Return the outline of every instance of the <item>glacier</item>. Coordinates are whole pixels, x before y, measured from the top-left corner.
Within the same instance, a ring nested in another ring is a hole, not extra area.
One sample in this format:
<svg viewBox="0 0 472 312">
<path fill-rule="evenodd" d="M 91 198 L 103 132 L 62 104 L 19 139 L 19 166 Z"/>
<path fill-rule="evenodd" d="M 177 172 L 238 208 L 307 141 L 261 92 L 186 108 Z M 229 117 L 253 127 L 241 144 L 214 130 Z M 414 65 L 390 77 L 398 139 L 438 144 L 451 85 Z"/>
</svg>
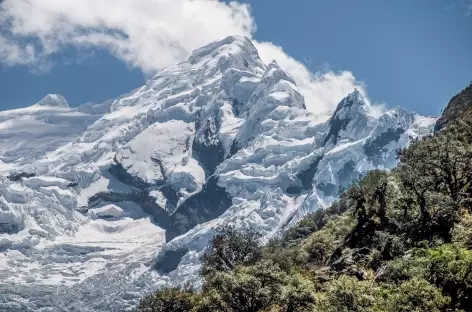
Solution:
<svg viewBox="0 0 472 312">
<path fill-rule="evenodd" d="M 61 95 L 49 95 L 35 105 L 22 109 L 0 112 L 0 311 L 131 311 L 142 296 L 160 287 L 192 283 L 198 287 L 199 258 L 219 225 L 257 229 L 267 241 L 297 222 L 308 213 L 328 206 L 337 198 L 339 189 L 366 172 L 376 168 L 388 170 L 396 165 L 396 151 L 408 145 L 411 140 L 431 134 L 436 118 L 420 116 L 399 107 L 381 111 L 357 90 L 346 96 L 331 114 L 315 115 L 306 110 L 305 101 L 293 78 L 275 62 L 264 65 L 250 39 L 243 37 L 231 36 L 194 51 L 185 62 L 164 68 L 143 86 L 104 104 L 86 104 L 72 109 Z"/>
</svg>

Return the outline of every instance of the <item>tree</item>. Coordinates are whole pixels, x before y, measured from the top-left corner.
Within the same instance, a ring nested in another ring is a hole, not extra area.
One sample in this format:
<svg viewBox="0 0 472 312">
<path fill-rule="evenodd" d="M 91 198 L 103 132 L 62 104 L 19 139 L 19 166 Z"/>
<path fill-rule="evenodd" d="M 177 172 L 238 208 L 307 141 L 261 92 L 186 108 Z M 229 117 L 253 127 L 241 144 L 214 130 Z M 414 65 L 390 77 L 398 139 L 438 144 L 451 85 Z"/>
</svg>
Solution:
<svg viewBox="0 0 472 312">
<path fill-rule="evenodd" d="M 370 172 L 356 184 L 349 188 L 344 195 L 355 216 L 357 223 L 355 227 L 346 239 L 346 245 L 352 248 L 357 247 L 367 247 L 372 245 L 375 231 L 385 228 L 388 224 L 387 209 L 387 199 L 388 175 L 385 171 L 375 170 Z"/>
<path fill-rule="evenodd" d="M 192 311 L 194 305 L 196 300 L 196 294 L 191 290 L 183 290 L 176 288 L 171 288 L 158 291 L 154 294 L 143 299 L 141 301 L 138 307 L 138 312 L 188 312 Z"/>
<path fill-rule="evenodd" d="M 203 297 L 198 311 L 202 312 L 207 311 L 244 312 L 269 311 L 290 312 L 303 312 L 313 311 L 316 302 L 314 285 L 308 278 L 299 273 L 289 275 L 278 267 L 273 261 L 265 260 L 255 265 L 249 266 L 238 266 L 235 270 L 227 272 L 217 272 L 207 278 L 203 290 Z"/>
<path fill-rule="evenodd" d="M 315 290 L 314 284 L 306 277 L 299 273 L 298 273 L 291 276 L 289 284 L 285 287 L 283 299 L 283 311 L 288 312 L 306 312 L 313 311 L 316 303 Z"/>
<path fill-rule="evenodd" d="M 355 278 L 342 275 L 338 278 L 331 281 L 325 286 L 324 291 L 326 296 L 320 304 L 319 311 L 340 312 L 351 312 L 377 311 L 379 307 L 381 307 L 383 302 L 379 301 L 380 288 L 372 282 L 359 281 Z"/>
<path fill-rule="evenodd" d="M 453 307 L 468 310 L 472 305 L 472 251 L 457 246 L 452 244 L 447 244 L 433 249 L 428 250 L 425 255 L 429 261 L 429 280 L 437 286 L 441 288 L 445 294 L 449 295 L 451 299 L 451 306 Z"/>
<path fill-rule="evenodd" d="M 289 278 L 287 274 L 271 261 L 264 261 L 252 266 L 242 266 L 236 267 L 234 271 L 219 271 L 207 277 L 204 287 L 204 299 L 200 309 L 204 311 L 211 310 L 207 307 L 210 306 L 216 311 L 255 312 L 267 309 L 276 304 L 283 302 L 284 286 L 288 284 Z"/>
<path fill-rule="evenodd" d="M 379 275 L 376 280 L 384 283 L 393 284 L 404 283 L 416 279 L 424 280 L 441 290 L 443 295 L 448 297 L 449 307 L 456 309 L 463 309 L 468 311 L 472 305 L 472 251 L 453 244 L 443 244 L 434 248 L 421 249 L 411 252 L 409 256 L 392 261 L 387 264 Z M 410 282 L 406 292 L 414 294 L 413 288 L 418 288 L 417 295 L 427 300 L 425 293 L 420 295 L 421 291 L 420 288 L 426 289 L 420 285 L 425 285 L 423 281 Z M 432 289 L 426 290 L 432 297 L 434 292 Z"/>
<path fill-rule="evenodd" d="M 320 229 L 326 224 L 328 216 L 327 209 L 319 209 L 309 214 L 293 227 L 288 229 L 283 236 L 283 241 L 284 245 L 288 245 L 291 243 L 296 243 L 303 239 L 307 238 L 311 234 Z"/>
<path fill-rule="evenodd" d="M 440 289 L 429 283 L 424 279 L 415 277 L 407 281 L 392 289 L 388 289 L 386 292 L 388 297 L 385 305 L 387 311 L 396 312 L 408 312 L 412 311 L 417 312 L 439 312 L 444 311 L 447 306 L 450 302 L 450 298 L 442 294 Z"/>
<path fill-rule="evenodd" d="M 455 125 L 433 137 L 428 137 L 413 144 L 399 153 L 399 157 L 400 163 L 397 171 L 404 185 L 409 189 L 414 192 L 418 199 L 423 217 L 427 219 L 428 213 L 425 195 L 428 192 L 438 192 L 451 197 L 454 201 L 458 201 L 461 194 L 472 183 L 472 147 L 468 138 L 463 138 L 465 133 L 471 133 L 468 124 L 463 124 Z"/>
<path fill-rule="evenodd" d="M 461 213 L 459 222 L 455 225 L 452 233 L 453 235 L 453 242 L 458 244 L 467 249 L 472 249 L 472 216 L 469 211 L 465 210 Z"/>
<path fill-rule="evenodd" d="M 237 265 L 250 265 L 255 263 L 262 258 L 262 250 L 260 240 L 260 235 L 253 230 L 249 230 L 245 232 L 238 232 L 234 227 L 228 226 L 224 226 L 217 229 L 217 233 L 211 241 L 209 246 L 202 258 L 202 274 L 207 275 L 216 272 L 226 272 L 235 269 Z"/>
<path fill-rule="evenodd" d="M 460 206 L 467 206 L 467 198 L 471 196 L 472 172 L 472 149 L 471 140 L 468 136 L 472 134 L 471 125 L 465 121 L 449 127 L 435 136 L 426 138 L 416 142 L 399 153 L 400 164 L 395 171 L 396 175 L 402 186 L 404 191 L 402 196 L 409 199 L 404 202 L 405 211 L 410 214 L 410 234 L 412 239 L 417 241 L 424 240 L 431 242 L 437 237 L 449 242 L 451 238 L 451 232 L 453 225 L 457 220 Z M 419 218 L 413 217 L 418 206 Z"/>
</svg>

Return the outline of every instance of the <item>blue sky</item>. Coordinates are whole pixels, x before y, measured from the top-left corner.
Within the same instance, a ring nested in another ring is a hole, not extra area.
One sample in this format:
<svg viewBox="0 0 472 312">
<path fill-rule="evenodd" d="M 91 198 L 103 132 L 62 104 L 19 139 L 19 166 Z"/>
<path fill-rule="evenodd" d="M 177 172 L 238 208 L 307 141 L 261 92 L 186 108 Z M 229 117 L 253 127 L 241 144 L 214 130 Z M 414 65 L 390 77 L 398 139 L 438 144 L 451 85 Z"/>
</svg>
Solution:
<svg viewBox="0 0 472 312">
<path fill-rule="evenodd" d="M 472 3 L 465 0 L 409 0 L 387 1 L 369 0 L 300 0 L 294 1 L 263 0 L 259 1 L 240 1 L 250 3 L 252 19 L 258 28 L 252 32 L 254 39 L 261 42 L 266 41 L 282 47 L 286 53 L 301 62 L 312 72 L 332 70 L 336 72 L 344 70 L 350 71 L 358 81 L 365 83 L 369 97 L 374 101 L 385 103 L 390 107 L 399 105 L 426 115 L 438 115 L 450 98 L 468 84 L 472 79 Z M 57 49 L 43 60 L 21 61 L 0 61 L 1 110 L 27 106 L 39 101 L 46 93 L 59 93 L 65 96 L 72 106 L 87 102 L 100 102 L 127 92 L 144 83 L 146 75 L 152 72 L 142 58 L 130 59 L 129 55 L 110 53 L 110 46 L 89 46 L 84 47 L 68 46 Z M 29 40 L 36 44 L 35 34 L 21 37 L 10 31 L 7 26 L 0 29 L 10 41 Z M 156 58 L 160 55 L 159 45 L 155 50 Z M 214 33 L 215 38 L 221 37 L 221 33 Z M 152 65 L 162 66 L 163 61 Z M 182 46 L 187 47 L 186 42 L 180 42 Z"/>
</svg>

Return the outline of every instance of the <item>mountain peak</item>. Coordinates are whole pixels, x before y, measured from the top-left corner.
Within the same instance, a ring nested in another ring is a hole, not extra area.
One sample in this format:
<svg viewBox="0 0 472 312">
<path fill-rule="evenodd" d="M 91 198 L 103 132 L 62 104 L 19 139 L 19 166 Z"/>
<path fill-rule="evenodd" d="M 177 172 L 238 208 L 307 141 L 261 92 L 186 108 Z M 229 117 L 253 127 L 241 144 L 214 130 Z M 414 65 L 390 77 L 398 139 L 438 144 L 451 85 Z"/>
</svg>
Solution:
<svg viewBox="0 0 472 312">
<path fill-rule="evenodd" d="M 218 72 L 222 73 L 231 68 L 242 71 L 263 74 L 266 66 L 262 61 L 257 50 L 249 38 L 242 36 L 229 36 L 220 41 L 216 41 L 193 51 L 188 60 L 189 63 L 199 68 L 202 67 L 217 68 Z"/>
<path fill-rule="evenodd" d="M 290 82 L 296 85 L 296 83 L 294 79 L 287 72 L 281 68 L 275 60 L 273 60 L 266 68 L 265 72 L 262 78 L 262 81 L 272 81 L 272 82 L 281 80 L 285 80 Z"/>
<path fill-rule="evenodd" d="M 324 140 L 324 144 L 331 140 L 336 144 L 342 132 L 347 130 L 349 126 L 351 129 L 345 133 L 348 136 L 354 135 L 355 136 L 359 136 L 364 129 L 369 119 L 369 111 L 367 102 L 361 92 L 357 89 L 356 89 L 340 101 L 336 109 L 329 122 L 329 132 Z"/>
<path fill-rule="evenodd" d="M 347 95 L 345 99 L 347 100 L 345 101 L 351 105 L 351 106 L 354 104 L 362 105 L 362 106 L 366 105 L 365 97 L 362 94 L 356 87 L 354 90 L 354 91 Z"/>
<path fill-rule="evenodd" d="M 340 114 L 344 115 L 350 112 L 354 111 L 358 112 L 367 111 L 367 107 L 368 105 L 366 100 L 364 96 L 356 87 L 354 91 L 349 94 L 344 98 L 341 101 L 338 105 L 334 113 L 333 117 L 339 116 Z"/>
<path fill-rule="evenodd" d="M 197 63 L 204 58 L 208 56 L 214 57 L 227 55 L 232 54 L 241 54 L 251 56 L 256 56 L 259 58 L 257 50 L 252 43 L 250 39 L 244 36 L 229 36 L 221 40 L 213 42 L 207 45 L 197 49 L 192 52 L 189 58 L 189 62 L 193 64 Z"/>
<path fill-rule="evenodd" d="M 69 106 L 66 100 L 62 95 L 56 94 L 47 94 L 42 100 L 37 103 L 37 105 L 44 106 L 54 107 L 69 108 Z"/>
</svg>

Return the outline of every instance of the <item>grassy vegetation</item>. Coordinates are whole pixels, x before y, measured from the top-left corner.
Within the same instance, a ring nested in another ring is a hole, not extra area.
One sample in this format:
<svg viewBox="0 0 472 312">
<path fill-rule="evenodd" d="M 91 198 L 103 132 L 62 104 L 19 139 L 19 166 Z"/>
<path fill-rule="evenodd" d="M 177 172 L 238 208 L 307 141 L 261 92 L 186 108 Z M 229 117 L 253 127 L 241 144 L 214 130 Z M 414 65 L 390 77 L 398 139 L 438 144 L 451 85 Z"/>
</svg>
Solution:
<svg viewBox="0 0 472 312">
<path fill-rule="evenodd" d="M 138 311 L 344 311 L 472 311 L 472 122 L 459 121 L 435 135 L 414 142 L 407 148 L 399 152 L 399 166 L 390 172 L 374 170 L 345 190 L 340 199 L 327 209 L 314 212 L 279 238 L 262 247 L 257 234 L 252 232 L 240 233 L 231 228 L 222 228 L 212 241 L 203 259 L 201 272 L 204 283 L 202 290 L 175 289 L 159 291 L 141 302 Z"/>
</svg>

